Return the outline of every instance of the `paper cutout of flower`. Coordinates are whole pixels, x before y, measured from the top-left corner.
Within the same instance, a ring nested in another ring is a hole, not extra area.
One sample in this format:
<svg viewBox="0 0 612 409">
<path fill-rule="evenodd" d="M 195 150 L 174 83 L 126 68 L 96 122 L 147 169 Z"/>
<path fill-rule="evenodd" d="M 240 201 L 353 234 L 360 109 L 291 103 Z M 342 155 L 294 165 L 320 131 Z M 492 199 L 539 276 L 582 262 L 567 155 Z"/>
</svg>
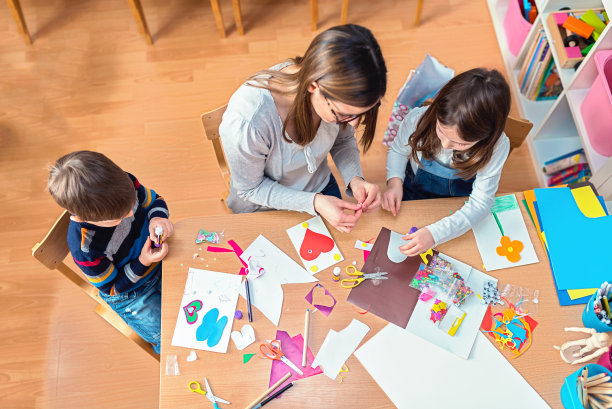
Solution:
<svg viewBox="0 0 612 409">
<path fill-rule="evenodd" d="M 506 256 L 507 260 L 513 263 L 517 262 L 521 259 L 520 252 L 523 250 L 524 246 L 522 242 L 518 240 L 510 240 L 510 238 L 506 236 L 502 236 L 500 242 L 500 246 L 496 248 L 496 251 L 499 256 Z"/>
</svg>

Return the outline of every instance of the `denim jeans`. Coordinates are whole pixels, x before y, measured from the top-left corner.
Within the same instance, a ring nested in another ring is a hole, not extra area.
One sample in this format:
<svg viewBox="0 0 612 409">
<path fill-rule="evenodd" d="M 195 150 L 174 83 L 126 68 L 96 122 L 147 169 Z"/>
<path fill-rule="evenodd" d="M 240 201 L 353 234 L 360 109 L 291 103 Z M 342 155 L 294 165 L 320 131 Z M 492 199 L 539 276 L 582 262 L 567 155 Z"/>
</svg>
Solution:
<svg viewBox="0 0 612 409">
<path fill-rule="evenodd" d="M 100 296 L 106 301 L 113 310 L 117 312 L 126 323 L 141 337 L 146 341 L 152 344 L 155 352 L 160 354 L 161 328 L 161 265 L 159 270 L 155 276 L 150 278 L 149 281 L 134 290 L 120 294 L 112 296 L 100 292 Z"/>
<path fill-rule="evenodd" d="M 324 195 L 334 196 L 340 199 L 342 199 L 340 190 L 336 180 L 333 174 L 330 174 L 330 179 L 327 185 L 326 186 L 320 193 Z"/>
<path fill-rule="evenodd" d="M 451 197 L 469 196 L 472 192 L 472 188 L 475 177 L 465 180 L 458 177 L 455 169 L 448 168 L 434 161 L 428 161 L 422 157 L 421 162 L 423 166 L 418 168 L 416 174 L 413 173 L 410 161 L 407 166 L 406 174 L 403 185 L 403 201 Z"/>
</svg>

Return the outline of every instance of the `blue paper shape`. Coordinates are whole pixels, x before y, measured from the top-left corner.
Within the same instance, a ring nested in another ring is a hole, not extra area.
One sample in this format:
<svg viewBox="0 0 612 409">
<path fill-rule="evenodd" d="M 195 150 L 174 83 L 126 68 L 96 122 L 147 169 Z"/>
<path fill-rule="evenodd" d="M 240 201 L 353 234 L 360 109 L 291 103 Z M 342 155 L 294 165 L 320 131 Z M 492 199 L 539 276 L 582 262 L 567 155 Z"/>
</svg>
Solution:
<svg viewBox="0 0 612 409">
<path fill-rule="evenodd" d="M 199 341 L 207 341 L 208 347 L 214 347 L 219 343 L 225 328 L 228 322 L 228 318 L 225 315 L 218 320 L 219 312 L 218 308 L 210 309 L 203 318 L 201 323 L 196 332 L 196 339 Z"/>
<path fill-rule="evenodd" d="M 539 218 L 542 222 L 544 231 L 548 246 L 549 258 L 552 268 L 557 288 L 561 290 L 599 287 L 601 283 L 609 279 L 609 272 L 606 267 L 612 265 L 612 253 L 609 248 L 610 236 L 612 229 L 612 216 L 593 218 L 586 217 L 579 209 L 569 188 L 555 188 L 553 189 L 535 189 Z M 587 263 L 593 256 L 597 257 L 599 266 L 607 266 L 603 268 L 588 268 Z"/>
</svg>

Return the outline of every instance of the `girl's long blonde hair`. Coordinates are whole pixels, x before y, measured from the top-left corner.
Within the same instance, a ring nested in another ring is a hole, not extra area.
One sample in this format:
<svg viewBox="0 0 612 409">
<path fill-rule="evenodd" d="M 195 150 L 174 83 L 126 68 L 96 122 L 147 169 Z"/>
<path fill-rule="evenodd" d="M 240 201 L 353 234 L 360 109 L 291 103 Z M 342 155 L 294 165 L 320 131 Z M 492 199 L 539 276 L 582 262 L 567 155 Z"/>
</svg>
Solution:
<svg viewBox="0 0 612 409">
<path fill-rule="evenodd" d="M 509 87 L 506 81 L 499 71 L 482 68 L 475 68 L 460 74 L 449 81 L 440 91 L 430 106 L 418 121 L 416 129 L 410 137 L 409 144 L 412 149 L 411 158 L 420 164 L 417 154 L 419 151 L 425 159 L 431 160 L 441 149 L 441 143 L 436 133 L 436 120 L 445 126 L 456 126 L 460 137 L 467 142 L 478 142 L 466 151 L 454 151 L 452 166 L 459 171 L 458 176 L 467 179 L 472 177 L 490 161 L 494 147 L 501 136 L 510 110 L 511 98 Z"/>
<path fill-rule="evenodd" d="M 303 56 L 289 59 L 298 69 L 293 73 L 287 73 L 274 70 L 263 70 L 248 78 L 251 85 L 283 94 L 295 95 L 283 124 L 283 135 L 286 140 L 304 146 L 313 141 L 317 130 L 312 121 L 313 109 L 308 88 L 313 81 L 317 83 L 324 97 L 357 107 L 369 107 L 379 102 L 386 92 L 386 66 L 379 45 L 369 29 L 358 25 L 349 24 L 330 28 L 316 36 Z M 365 152 L 372 145 L 378 112 L 378 105 L 364 114 L 360 122 L 365 126 L 359 142 Z M 292 119 L 295 125 L 295 133 L 290 140 L 285 137 L 287 125 Z"/>
</svg>

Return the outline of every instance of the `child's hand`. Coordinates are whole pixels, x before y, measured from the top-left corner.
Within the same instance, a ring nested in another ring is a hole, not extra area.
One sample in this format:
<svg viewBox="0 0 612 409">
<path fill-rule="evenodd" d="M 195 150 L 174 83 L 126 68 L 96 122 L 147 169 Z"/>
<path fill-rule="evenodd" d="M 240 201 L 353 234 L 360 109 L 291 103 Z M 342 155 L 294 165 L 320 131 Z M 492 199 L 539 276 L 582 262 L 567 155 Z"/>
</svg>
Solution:
<svg viewBox="0 0 612 409">
<path fill-rule="evenodd" d="M 400 178 L 390 178 L 387 184 L 389 188 L 384 192 L 382 200 L 382 205 L 383 209 L 390 211 L 393 215 L 393 216 L 397 216 L 401 206 L 403 194 L 403 184 Z"/>
<path fill-rule="evenodd" d="M 352 230 L 362 213 L 361 206 L 360 204 L 348 202 L 337 198 L 337 197 L 319 194 L 315 194 L 314 204 L 315 210 L 333 226 L 340 231 L 348 233 Z M 348 214 L 344 212 L 344 209 L 353 210 L 355 214 Z"/>
<path fill-rule="evenodd" d="M 354 197 L 362 205 L 361 210 L 366 213 L 377 209 L 381 203 L 381 196 L 379 187 L 377 185 L 367 182 L 360 177 L 354 177 L 349 184 Z"/>
<path fill-rule="evenodd" d="M 150 240 L 157 244 L 157 235 L 155 234 L 155 230 L 157 226 L 161 227 L 163 231 L 163 236 L 162 241 L 164 241 L 173 234 L 174 229 L 173 224 L 169 219 L 159 217 L 155 217 L 150 220 L 149 225 Z"/>
<path fill-rule="evenodd" d="M 144 245 L 142 249 L 139 257 L 139 261 L 145 266 L 149 266 L 154 263 L 162 260 L 167 255 L 168 251 L 168 247 L 167 243 L 163 242 L 159 248 L 154 248 L 150 237 L 147 237 L 147 240 Z"/>
<path fill-rule="evenodd" d="M 435 242 L 433 236 L 429 230 L 425 227 L 420 229 L 413 233 L 402 237 L 405 240 L 410 240 L 410 242 L 404 245 L 400 246 L 400 251 L 404 254 L 408 256 L 415 256 L 425 252 L 434 246 Z"/>
</svg>

